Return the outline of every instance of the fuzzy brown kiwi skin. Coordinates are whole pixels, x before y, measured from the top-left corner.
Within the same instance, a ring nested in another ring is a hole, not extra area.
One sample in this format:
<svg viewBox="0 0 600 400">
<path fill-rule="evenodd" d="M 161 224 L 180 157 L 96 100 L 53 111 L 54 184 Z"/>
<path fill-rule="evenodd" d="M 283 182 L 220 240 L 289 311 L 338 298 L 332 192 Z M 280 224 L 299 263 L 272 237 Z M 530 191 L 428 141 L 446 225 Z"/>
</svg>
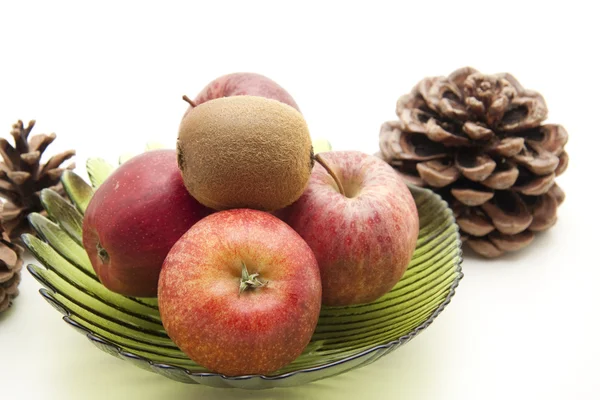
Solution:
<svg viewBox="0 0 600 400">
<path fill-rule="evenodd" d="M 236 96 L 217 99 L 198 105 L 182 120 L 177 143 L 178 162 L 187 190 L 201 203 L 213 209 L 248 208 L 270 211 L 285 207 L 298 199 L 307 186 L 315 160 L 309 133 L 303 116 L 295 109 L 278 101 L 255 96 Z"/>
<path fill-rule="evenodd" d="M 184 163 L 184 157 L 180 147 L 180 143 L 178 138 L 176 146 L 177 161 L 179 169 L 183 172 L 184 168 L 185 168 Z"/>
</svg>

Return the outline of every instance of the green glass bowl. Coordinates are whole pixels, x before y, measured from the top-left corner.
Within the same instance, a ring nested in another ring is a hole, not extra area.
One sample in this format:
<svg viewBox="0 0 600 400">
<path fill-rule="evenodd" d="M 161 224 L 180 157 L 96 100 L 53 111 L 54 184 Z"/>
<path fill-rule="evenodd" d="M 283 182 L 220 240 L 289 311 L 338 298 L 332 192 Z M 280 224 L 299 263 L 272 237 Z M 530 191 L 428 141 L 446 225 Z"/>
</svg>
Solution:
<svg viewBox="0 0 600 400">
<path fill-rule="evenodd" d="M 373 303 L 348 307 L 323 307 L 317 327 L 309 345 L 295 361 L 280 370 L 268 375 L 225 376 L 211 372 L 193 362 L 170 340 L 162 326 L 156 299 L 126 297 L 109 291 L 98 281 L 82 244 L 82 216 L 95 188 L 110 174 L 113 168 L 98 158 L 87 161 L 91 186 L 75 173 L 68 171 L 63 174 L 62 181 L 71 203 L 47 188 L 40 194 L 48 217 L 33 212 L 28 218 L 41 239 L 28 234 L 23 236 L 24 243 L 43 267 L 31 264 L 27 270 L 45 287 L 40 290 L 41 295 L 63 315 L 63 320 L 82 333 L 100 349 L 139 367 L 181 382 L 206 384 L 215 387 L 230 387 L 257 389 L 298 385 L 325 378 L 367 365 L 401 346 L 429 326 L 450 301 L 461 278 L 461 242 L 451 210 L 439 196 L 428 190 L 410 187 L 420 213 L 420 232 L 416 251 L 404 276 L 390 292 Z"/>
</svg>

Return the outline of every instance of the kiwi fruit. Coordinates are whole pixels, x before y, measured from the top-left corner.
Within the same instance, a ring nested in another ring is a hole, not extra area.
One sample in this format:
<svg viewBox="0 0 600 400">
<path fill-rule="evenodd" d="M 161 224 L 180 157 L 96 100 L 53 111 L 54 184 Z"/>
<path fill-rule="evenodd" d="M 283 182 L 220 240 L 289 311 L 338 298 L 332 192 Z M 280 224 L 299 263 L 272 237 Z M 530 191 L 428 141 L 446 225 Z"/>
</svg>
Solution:
<svg viewBox="0 0 600 400">
<path fill-rule="evenodd" d="M 236 208 L 250 208 L 266 211 L 272 211 L 285 207 L 298 199 L 306 187 L 314 164 L 312 144 L 307 125 L 302 115 L 294 108 L 278 101 L 257 96 L 234 96 L 215 99 L 196 106 L 181 121 L 177 143 L 178 164 L 186 187 L 192 196 L 206 206 L 216 210 Z"/>
</svg>

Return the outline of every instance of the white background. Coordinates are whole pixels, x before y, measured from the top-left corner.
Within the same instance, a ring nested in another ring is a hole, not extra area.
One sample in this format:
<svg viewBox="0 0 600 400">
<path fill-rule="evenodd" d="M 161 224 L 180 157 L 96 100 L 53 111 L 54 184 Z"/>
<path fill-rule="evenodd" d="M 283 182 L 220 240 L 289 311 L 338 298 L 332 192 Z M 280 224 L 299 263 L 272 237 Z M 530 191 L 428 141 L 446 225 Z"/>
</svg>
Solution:
<svg viewBox="0 0 600 400">
<path fill-rule="evenodd" d="M 88 156 L 100 156 L 115 162 L 120 152 L 141 151 L 148 139 L 174 146 L 179 120 L 186 107 L 180 95 L 194 96 L 209 80 L 233 71 L 260 72 L 286 87 L 300 106 L 314 137 L 327 137 L 336 149 L 359 149 L 372 154 L 378 150 L 379 125 L 395 116 L 395 100 L 425 76 L 446 75 L 467 64 L 487 73 L 511 72 L 524 86 L 543 93 L 549 108 L 549 121 L 563 124 L 569 132 L 570 168 L 557 180 L 568 196 L 559 211 L 559 223 L 525 250 L 499 260 L 485 261 L 468 254 L 463 264 L 465 276 L 452 303 L 429 329 L 405 346 L 368 367 L 299 388 L 253 392 L 222 390 L 177 383 L 134 367 L 100 351 L 61 321 L 60 315 L 37 294 L 39 285 L 24 271 L 20 294 L 10 312 L 0 316 L 0 399 L 215 399 L 367 399 L 600 399 L 600 355 L 598 229 L 597 180 L 600 149 L 599 112 L 598 13 L 582 2 L 445 1 L 377 2 L 189 2 L 54 2 L 34 3 L 17 0 L 0 4 L 0 132 L 6 136 L 16 119 L 38 119 L 34 133 L 57 132 L 58 138 L 47 153 L 76 148 L 80 174 Z"/>
</svg>

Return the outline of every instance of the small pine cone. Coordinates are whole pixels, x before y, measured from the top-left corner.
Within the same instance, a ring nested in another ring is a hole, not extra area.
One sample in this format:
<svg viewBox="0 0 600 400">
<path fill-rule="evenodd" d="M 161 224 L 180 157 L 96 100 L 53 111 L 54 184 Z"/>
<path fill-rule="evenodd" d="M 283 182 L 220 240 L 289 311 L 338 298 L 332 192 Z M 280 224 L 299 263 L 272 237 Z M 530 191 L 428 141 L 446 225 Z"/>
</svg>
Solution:
<svg viewBox="0 0 600 400">
<path fill-rule="evenodd" d="M 12 300 L 18 295 L 18 288 L 21 278 L 21 271 L 23 263 L 22 255 L 24 250 L 19 246 L 11 242 L 9 237 L 3 229 L 1 219 L 0 222 L 0 313 L 4 312 L 11 304 Z M 2 210 L 3 204 L 0 202 L 0 213 Z"/>
<path fill-rule="evenodd" d="M 75 155 L 75 151 L 71 150 L 52 156 L 45 164 L 40 165 L 42 154 L 45 150 L 56 138 L 56 134 L 40 134 L 28 137 L 36 122 L 31 120 L 26 128 L 21 120 L 12 126 L 11 134 L 14 139 L 14 148 L 5 138 L 0 138 L 0 154 L 4 160 L 0 164 L 0 195 L 5 201 L 3 210 L 0 216 L 3 220 L 4 228 L 11 240 L 18 242 L 22 233 L 31 232 L 27 219 L 28 214 L 32 212 L 43 212 L 39 193 L 45 188 L 50 188 L 64 196 L 64 192 L 60 179 L 65 168 L 61 168 L 62 163 Z M 72 163 L 65 169 L 73 169 L 76 165 Z"/>
<path fill-rule="evenodd" d="M 384 123 L 380 132 L 380 156 L 394 167 L 407 182 L 435 190 L 446 199 L 454 211 L 464 241 L 476 252 L 487 257 L 497 257 L 507 251 L 515 251 L 531 243 L 535 233 L 550 228 L 556 221 L 557 208 L 564 199 L 564 194 L 554 180 L 567 169 L 568 156 L 564 148 L 569 136 L 561 125 L 541 123 L 547 118 L 547 108 L 543 97 L 535 91 L 524 89 L 511 74 L 484 75 L 469 67 L 457 70 L 447 77 L 424 78 L 412 91 L 398 99 L 396 113 L 400 119 Z"/>
</svg>

